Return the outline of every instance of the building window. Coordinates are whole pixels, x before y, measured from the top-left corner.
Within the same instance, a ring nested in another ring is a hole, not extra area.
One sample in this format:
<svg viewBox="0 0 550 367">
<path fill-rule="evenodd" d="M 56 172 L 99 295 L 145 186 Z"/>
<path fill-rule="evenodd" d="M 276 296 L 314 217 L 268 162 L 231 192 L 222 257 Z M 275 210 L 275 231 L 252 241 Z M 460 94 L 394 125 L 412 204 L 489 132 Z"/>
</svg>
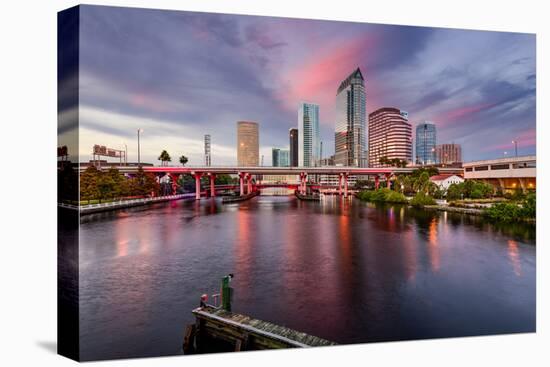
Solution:
<svg viewBox="0 0 550 367">
<path fill-rule="evenodd" d="M 472 172 L 472 167 L 468 167 L 464 170 L 467 172 Z"/>
<path fill-rule="evenodd" d="M 495 170 L 510 169 L 509 164 L 499 164 L 495 165 L 491 165 L 491 170 Z"/>
<path fill-rule="evenodd" d="M 475 166 L 475 171 L 486 171 L 488 170 L 488 166 L 477 166 L 476 168 Z"/>
<path fill-rule="evenodd" d="M 536 168 L 536 162 L 521 162 L 523 163 L 519 163 L 513 164 L 513 168 L 515 169 L 520 168 Z"/>
</svg>

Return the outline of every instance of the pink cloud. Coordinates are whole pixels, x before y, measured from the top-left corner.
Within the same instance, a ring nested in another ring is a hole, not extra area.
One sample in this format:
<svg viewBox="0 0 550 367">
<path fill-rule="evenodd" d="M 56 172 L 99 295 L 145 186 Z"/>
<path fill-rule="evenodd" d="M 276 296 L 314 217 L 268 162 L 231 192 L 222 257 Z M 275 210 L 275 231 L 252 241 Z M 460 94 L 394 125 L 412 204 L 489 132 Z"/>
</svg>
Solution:
<svg viewBox="0 0 550 367">
<path fill-rule="evenodd" d="M 165 103 L 145 93 L 134 93 L 129 96 L 129 101 L 131 105 L 145 109 L 157 112 L 167 112 L 170 110 L 169 106 Z"/>
<path fill-rule="evenodd" d="M 493 107 L 496 105 L 493 103 L 484 103 L 484 104 L 469 106 L 461 107 L 443 112 L 434 118 L 436 122 L 443 124 L 456 121 L 465 117 Z"/>
<path fill-rule="evenodd" d="M 361 61 L 360 55 L 373 48 L 374 40 L 368 37 L 359 37 L 333 47 L 323 47 L 318 53 L 310 55 L 303 61 L 282 74 L 285 78 L 282 83 L 283 87 L 278 94 L 278 98 L 285 108 L 295 111 L 300 101 L 305 101 L 320 104 L 321 121 L 332 123 L 336 93 L 340 82 L 344 79 L 360 65 Z M 363 76 L 367 79 L 366 70 L 362 68 Z"/>
<path fill-rule="evenodd" d="M 524 131 L 517 136 L 514 140 L 517 141 L 518 149 L 519 150 L 523 148 L 532 147 L 536 146 L 536 129 L 532 128 Z M 487 146 L 482 150 L 486 151 L 508 151 L 509 153 L 513 152 L 515 148 L 513 143 L 511 139 L 510 141 L 500 143 L 495 145 Z"/>
</svg>

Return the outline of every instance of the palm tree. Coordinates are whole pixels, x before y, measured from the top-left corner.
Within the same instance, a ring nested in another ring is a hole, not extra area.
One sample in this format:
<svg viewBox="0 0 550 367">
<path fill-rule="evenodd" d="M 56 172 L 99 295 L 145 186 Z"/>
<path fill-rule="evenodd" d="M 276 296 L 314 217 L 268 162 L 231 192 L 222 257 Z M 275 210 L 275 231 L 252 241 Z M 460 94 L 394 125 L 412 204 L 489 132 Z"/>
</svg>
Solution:
<svg viewBox="0 0 550 367">
<path fill-rule="evenodd" d="M 184 165 L 188 162 L 188 158 L 186 156 L 182 155 L 181 157 L 180 155 L 179 162 L 183 165 L 181 166 L 186 166 Z"/>
<path fill-rule="evenodd" d="M 166 150 L 163 150 L 158 158 L 161 162 L 162 167 L 163 166 L 166 166 L 168 161 L 169 163 L 171 160 L 171 158 L 169 154 Z"/>
</svg>

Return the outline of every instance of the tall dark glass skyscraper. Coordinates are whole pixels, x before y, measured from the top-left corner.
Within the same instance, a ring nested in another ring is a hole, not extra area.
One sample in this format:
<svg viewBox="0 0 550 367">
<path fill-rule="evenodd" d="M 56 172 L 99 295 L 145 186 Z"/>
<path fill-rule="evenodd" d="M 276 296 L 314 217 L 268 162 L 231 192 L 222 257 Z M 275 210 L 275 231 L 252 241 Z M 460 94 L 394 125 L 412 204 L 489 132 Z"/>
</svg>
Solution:
<svg viewBox="0 0 550 367">
<path fill-rule="evenodd" d="M 289 139 L 290 153 L 289 162 L 291 167 L 297 167 L 298 165 L 298 156 L 299 158 L 298 151 L 299 147 L 298 142 L 298 129 L 296 128 L 292 128 L 290 129 L 289 130 Z"/>
<path fill-rule="evenodd" d="M 336 100 L 335 146 L 335 164 L 340 164 L 346 166 L 360 166 L 364 163 L 363 156 L 364 152 L 367 148 L 365 144 L 367 132 L 366 131 L 366 97 L 364 83 L 364 79 L 359 68 L 352 72 L 340 85 L 337 91 Z"/>
<path fill-rule="evenodd" d="M 416 126 L 416 164 L 422 164 L 420 165 L 431 164 L 436 164 L 436 154 L 435 150 L 436 146 L 436 127 L 434 123 L 427 121 Z"/>
</svg>

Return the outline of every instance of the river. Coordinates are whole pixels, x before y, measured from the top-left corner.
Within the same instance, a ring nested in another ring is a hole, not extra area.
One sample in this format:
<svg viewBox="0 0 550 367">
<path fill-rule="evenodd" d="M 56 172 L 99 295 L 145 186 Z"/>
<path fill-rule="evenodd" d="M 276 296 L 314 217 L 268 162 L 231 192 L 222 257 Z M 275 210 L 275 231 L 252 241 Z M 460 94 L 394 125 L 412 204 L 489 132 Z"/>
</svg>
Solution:
<svg viewBox="0 0 550 367">
<path fill-rule="evenodd" d="M 326 197 L 320 202 L 302 202 L 291 196 L 259 196 L 247 202 L 222 206 L 220 198 L 195 201 L 176 201 L 118 211 L 82 216 L 80 232 L 80 317 L 81 359 L 86 360 L 180 354 L 185 326 L 195 321 L 190 311 L 199 305 L 199 295 L 217 293 L 222 275 L 235 273 L 233 311 L 279 324 L 340 343 L 354 343 L 526 332 L 535 332 L 535 229 L 533 225 L 513 225 L 491 224 L 478 217 L 441 212 L 417 210 L 401 206 L 378 206 L 340 197 Z"/>
</svg>

